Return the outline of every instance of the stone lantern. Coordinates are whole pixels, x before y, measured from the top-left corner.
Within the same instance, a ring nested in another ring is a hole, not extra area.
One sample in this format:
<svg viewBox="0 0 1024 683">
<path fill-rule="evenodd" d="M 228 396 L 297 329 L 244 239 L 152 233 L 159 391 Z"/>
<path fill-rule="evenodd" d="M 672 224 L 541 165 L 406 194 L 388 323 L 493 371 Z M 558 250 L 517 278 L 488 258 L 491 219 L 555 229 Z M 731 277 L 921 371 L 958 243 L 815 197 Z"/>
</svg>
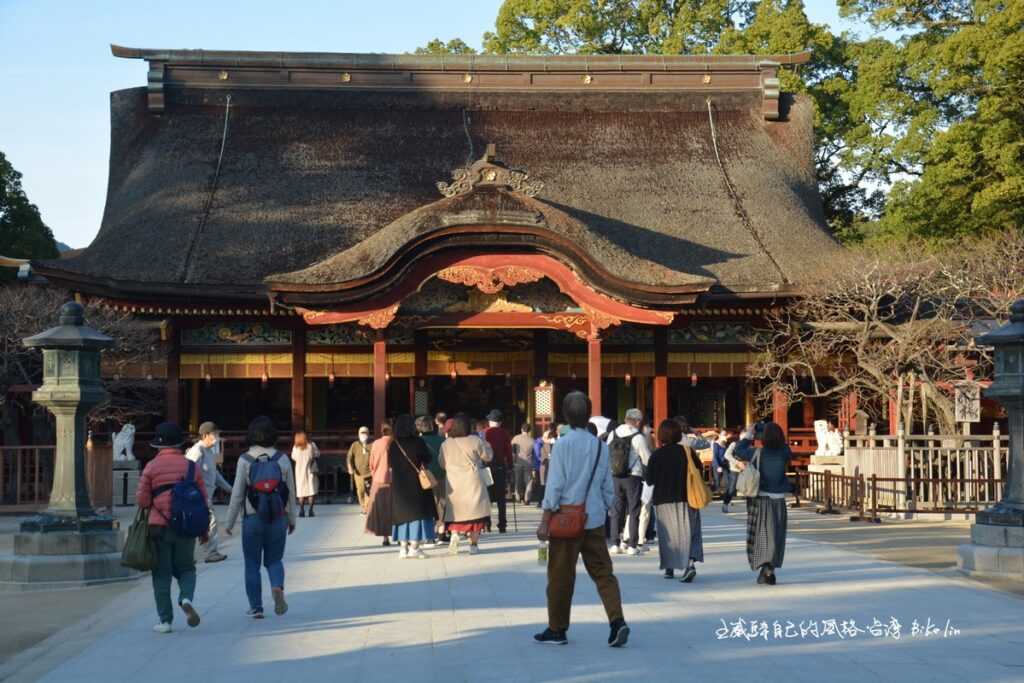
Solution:
<svg viewBox="0 0 1024 683">
<path fill-rule="evenodd" d="M 86 419 L 88 411 L 108 397 L 100 376 L 100 351 L 113 345 L 113 339 L 84 325 L 83 306 L 70 301 L 61 308 L 58 326 L 23 340 L 25 346 L 43 350 L 43 385 L 32 394 L 35 401 L 47 407 L 56 417 L 56 447 L 53 484 L 48 509 L 24 521 L 15 537 L 14 556 L 0 556 L 0 582 L 49 584 L 64 586 L 80 585 L 128 578 L 138 574 L 120 565 L 119 528 L 112 517 L 97 514 L 91 506 L 86 482 L 85 463 Z"/>
<path fill-rule="evenodd" d="M 984 395 L 999 401 L 1005 408 L 1008 416 L 1010 444 L 1008 469 L 1003 499 L 987 510 L 978 513 L 971 531 L 972 543 L 960 546 L 958 566 L 969 573 L 985 574 L 1024 580 L 1024 299 L 1012 305 L 1010 322 L 994 331 L 978 337 L 977 343 L 994 348 L 995 379 Z"/>
</svg>

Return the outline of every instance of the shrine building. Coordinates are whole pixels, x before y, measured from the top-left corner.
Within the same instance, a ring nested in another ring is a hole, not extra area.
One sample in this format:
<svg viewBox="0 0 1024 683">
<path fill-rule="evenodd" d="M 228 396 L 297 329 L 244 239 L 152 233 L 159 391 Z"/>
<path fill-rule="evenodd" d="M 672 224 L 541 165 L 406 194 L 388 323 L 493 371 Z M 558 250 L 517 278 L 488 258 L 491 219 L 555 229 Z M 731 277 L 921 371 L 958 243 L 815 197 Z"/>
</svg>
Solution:
<svg viewBox="0 0 1024 683">
<path fill-rule="evenodd" d="M 194 431 L 201 420 L 213 419 L 225 429 L 242 429 L 255 414 L 270 413 L 283 429 L 351 431 L 400 413 L 504 410 L 513 429 L 524 420 L 547 421 L 564 392 L 578 388 L 590 394 L 595 413 L 617 418 L 636 405 L 656 420 L 683 413 L 697 426 L 746 424 L 756 413 L 746 375 L 759 320 L 795 296 L 815 265 L 841 248 L 826 230 L 813 164 L 813 107 L 809 99 L 780 92 L 778 69 L 808 61 L 808 53 L 772 56 L 441 56 L 138 49 L 113 46 L 113 56 L 146 62 L 146 84 L 111 93 L 111 147 L 108 191 L 102 225 L 93 243 L 70 258 L 32 263 L 35 273 L 84 297 L 159 323 L 166 357 L 131 371 L 167 380 L 167 416 Z M 780 395 L 772 413 L 783 425 L 811 427 L 815 406 L 788 406 Z"/>
</svg>

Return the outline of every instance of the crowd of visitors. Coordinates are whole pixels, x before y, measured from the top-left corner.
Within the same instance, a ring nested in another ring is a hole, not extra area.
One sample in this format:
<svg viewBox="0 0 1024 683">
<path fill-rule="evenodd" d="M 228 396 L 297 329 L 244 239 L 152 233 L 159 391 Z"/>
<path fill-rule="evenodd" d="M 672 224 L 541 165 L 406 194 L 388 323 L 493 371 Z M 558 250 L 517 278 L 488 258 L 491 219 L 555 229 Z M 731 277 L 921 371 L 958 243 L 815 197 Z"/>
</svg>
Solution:
<svg viewBox="0 0 1024 683">
<path fill-rule="evenodd" d="M 504 415 L 496 409 L 477 422 L 467 415 L 401 416 L 379 425 L 376 439 L 364 425 L 348 450 L 345 465 L 368 534 L 381 538 L 383 546 L 398 544 L 400 559 L 426 559 L 424 548 L 447 546 L 450 555 L 458 555 L 464 539 L 471 555 L 479 554 L 481 535 L 492 529 L 492 508 L 497 510 L 497 534 L 508 532 L 507 494 L 515 504 L 534 504 L 543 510 L 537 533 L 547 565 L 548 628 L 534 637 L 539 643 L 566 643 L 577 564 L 580 557 L 602 600 L 610 626 L 608 645 L 619 648 L 630 638 L 611 555 L 641 556 L 646 542 L 656 537 L 660 567 L 665 578 L 690 583 L 697 577 L 696 563 L 704 561 L 701 510 L 710 500 L 698 451 L 711 450 L 710 478 L 727 514 L 736 495 L 746 498 L 748 562 L 758 584 L 776 585 L 776 570 L 783 566 L 787 523 L 786 495 L 793 490 L 786 475 L 792 456 L 782 429 L 773 422 L 755 423 L 738 434 L 731 429 L 694 435 L 685 417 L 662 420 L 654 432 L 638 408 L 625 411 L 622 425 L 603 417 L 590 417 L 590 400 L 581 392 L 569 392 L 562 404 L 564 423 L 554 423 L 537 435 L 527 423 L 514 438 L 503 426 Z M 211 421 L 200 425 L 197 441 L 186 451 L 184 434 L 175 424 L 161 423 L 151 444 L 158 453 L 144 468 L 136 495 L 139 507 L 148 511 L 149 536 L 153 551 L 152 585 L 158 616 L 157 632 L 170 633 L 174 615 L 171 600 L 172 578 L 178 582 L 178 604 L 191 627 L 201 621 L 194 605 L 197 557 L 209 563 L 224 561 L 212 496 L 217 488 L 231 493 L 223 531 L 230 536 L 241 514 L 245 586 L 251 618 L 263 619 L 261 566 L 267 571 L 276 615 L 286 614 L 284 555 L 287 537 L 295 530 L 298 517 L 314 517 L 319 484 L 321 451 L 304 431 L 296 431 L 289 458 L 277 449 L 278 435 L 270 418 L 258 417 L 248 426 L 248 448 L 238 461 L 232 486 L 217 469 L 223 458 L 217 426 Z"/>
</svg>

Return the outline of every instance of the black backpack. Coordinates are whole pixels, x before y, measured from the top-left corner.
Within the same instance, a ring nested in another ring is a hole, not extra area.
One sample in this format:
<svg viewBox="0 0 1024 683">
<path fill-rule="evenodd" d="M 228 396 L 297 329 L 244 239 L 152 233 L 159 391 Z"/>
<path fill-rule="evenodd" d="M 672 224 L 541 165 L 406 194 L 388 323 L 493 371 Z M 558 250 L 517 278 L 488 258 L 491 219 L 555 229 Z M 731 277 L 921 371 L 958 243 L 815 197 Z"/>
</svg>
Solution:
<svg viewBox="0 0 1024 683">
<path fill-rule="evenodd" d="M 616 477 L 626 477 L 630 475 L 630 457 L 632 450 L 632 440 L 639 432 L 635 431 L 626 436 L 620 436 L 615 433 L 609 446 L 609 458 L 611 474 Z"/>
</svg>

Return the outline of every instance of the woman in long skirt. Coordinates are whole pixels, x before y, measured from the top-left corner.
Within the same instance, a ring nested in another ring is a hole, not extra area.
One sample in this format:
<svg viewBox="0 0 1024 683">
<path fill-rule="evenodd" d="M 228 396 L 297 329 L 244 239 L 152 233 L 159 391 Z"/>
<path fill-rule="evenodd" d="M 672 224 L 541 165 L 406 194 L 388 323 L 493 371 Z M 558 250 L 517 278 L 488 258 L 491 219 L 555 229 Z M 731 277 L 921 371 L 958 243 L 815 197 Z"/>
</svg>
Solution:
<svg viewBox="0 0 1024 683">
<path fill-rule="evenodd" d="M 687 498 L 688 456 L 699 468 L 700 462 L 695 452 L 680 444 L 681 428 L 676 420 L 663 420 L 658 429 L 657 437 L 660 447 L 651 455 L 645 474 L 645 482 L 653 487 L 652 502 L 655 507 L 660 561 L 666 579 L 674 579 L 676 569 L 684 572 L 680 580 L 687 583 L 692 582 L 696 576 L 695 561 L 703 561 L 703 548 L 699 512 L 688 505 Z"/>
<path fill-rule="evenodd" d="M 455 419 L 441 450 L 442 465 L 446 472 L 446 492 L 447 506 L 445 516 L 446 526 L 451 535 L 449 554 L 458 554 L 459 534 L 468 534 L 470 542 L 470 554 L 479 553 L 479 535 L 489 525 L 491 505 L 487 487 L 481 477 L 481 468 L 492 460 L 493 452 L 482 439 L 472 432 L 469 418 L 461 413 Z"/>
<path fill-rule="evenodd" d="M 372 535 L 383 537 L 382 545 L 389 546 L 393 524 L 392 519 L 391 482 L 388 452 L 391 441 L 391 426 L 387 423 L 383 423 L 380 428 L 380 436 L 372 443 L 370 458 L 371 480 L 370 499 L 367 506 L 366 532 Z"/>
<path fill-rule="evenodd" d="M 294 433 L 294 443 L 291 453 L 291 458 L 293 462 L 296 481 L 296 495 L 300 506 L 299 517 L 306 517 L 305 506 L 309 504 L 309 517 L 315 517 L 314 507 L 315 497 L 318 492 L 318 460 L 320 453 L 316 444 L 308 440 L 306 433 L 300 430 Z"/>
<path fill-rule="evenodd" d="M 419 472 L 426 469 L 432 459 L 426 444 L 417 434 L 414 418 L 410 415 L 400 415 L 395 422 L 393 438 L 388 450 L 388 456 L 392 477 L 392 540 L 400 544 L 399 558 L 426 558 L 421 545 L 433 542 L 436 537 L 434 524 L 436 513 L 432 491 L 421 486 Z"/>
<path fill-rule="evenodd" d="M 758 571 L 757 584 L 776 585 L 776 570 L 783 565 L 787 530 L 786 494 L 793 490 L 786 474 L 792 455 L 783 431 L 779 425 L 773 422 L 766 422 L 763 427 L 762 445 L 758 449 L 754 447 L 755 426 L 751 426 L 745 431 L 735 449 L 735 458 L 741 463 L 752 463 L 760 472 L 760 488 L 757 496 L 747 498 L 747 552 L 750 569 Z"/>
</svg>

